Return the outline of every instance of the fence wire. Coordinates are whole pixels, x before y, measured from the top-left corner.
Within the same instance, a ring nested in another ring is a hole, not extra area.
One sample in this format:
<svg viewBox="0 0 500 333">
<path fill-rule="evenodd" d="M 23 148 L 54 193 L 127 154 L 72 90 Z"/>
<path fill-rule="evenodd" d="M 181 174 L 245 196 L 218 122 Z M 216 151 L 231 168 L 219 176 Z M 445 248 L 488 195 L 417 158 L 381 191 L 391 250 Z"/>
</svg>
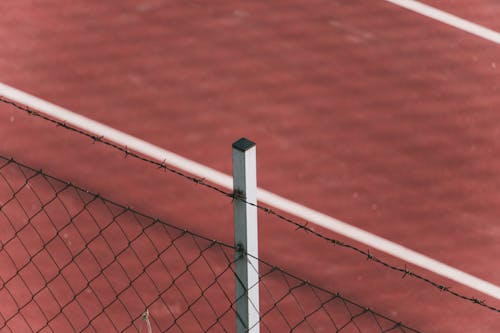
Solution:
<svg viewBox="0 0 500 333">
<path fill-rule="evenodd" d="M 235 254 L 235 247 L 193 233 L 111 201 L 91 192 L 4 157 L 0 157 L 0 332 L 234 332 L 236 324 L 234 262 L 241 259 Z M 413 329 L 347 299 L 341 295 L 315 286 L 275 266 L 259 260 L 261 305 L 260 324 L 262 332 L 418 332 Z"/>
<path fill-rule="evenodd" d="M 151 164 L 166 171 L 173 173 L 199 185 L 203 186 L 232 199 L 242 201 L 249 205 L 255 206 L 260 210 L 296 227 L 297 228 L 328 242 L 332 244 L 347 248 L 365 257 L 370 261 L 381 265 L 396 272 L 401 273 L 403 278 L 410 277 L 420 280 L 437 289 L 448 294 L 490 310 L 500 314 L 500 309 L 487 303 L 486 301 L 474 296 L 469 296 L 453 290 L 449 287 L 408 269 L 406 266 L 402 267 L 391 264 L 371 254 L 369 250 L 361 249 L 351 244 L 343 242 L 318 232 L 309 227 L 308 222 L 301 223 L 289 217 L 279 213 L 265 206 L 249 202 L 233 193 L 228 192 L 221 188 L 205 181 L 205 179 L 191 176 L 166 164 L 165 162 L 159 162 L 138 153 L 108 140 L 102 136 L 89 133 L 67 123 L 47 116 L 39 112 L 0 96 L 0 102 L 9 105 L 30 115 L 35 116 L 52 123 L 61 128 L 74 132 L 92 139 L 94 143 L 98 142 L 119 151 L 123 153 L 125 157 L 130 156 Z"/>
</svg>

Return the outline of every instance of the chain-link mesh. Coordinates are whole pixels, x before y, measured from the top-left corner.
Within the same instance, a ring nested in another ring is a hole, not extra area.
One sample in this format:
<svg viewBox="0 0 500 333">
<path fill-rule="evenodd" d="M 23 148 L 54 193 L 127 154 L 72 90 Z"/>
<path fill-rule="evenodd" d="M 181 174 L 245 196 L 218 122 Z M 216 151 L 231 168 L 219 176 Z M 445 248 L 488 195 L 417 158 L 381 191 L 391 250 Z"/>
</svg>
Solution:
<svg viewBox="0 0 500 333">
<path fill-rule="evenodd" d="M 0 158 L 0 332 L 234 332 L 236 327 L 235 298 L 234 247 L 197 235 L 108 200 L 83 189 L 23 165 L 11 159 Z M 265 332 L 414 332 L 414 330 L 348 300 L 342 296 L 317 287 L 276 267 L 260 260 L 261 330 Z"/>
</svg>

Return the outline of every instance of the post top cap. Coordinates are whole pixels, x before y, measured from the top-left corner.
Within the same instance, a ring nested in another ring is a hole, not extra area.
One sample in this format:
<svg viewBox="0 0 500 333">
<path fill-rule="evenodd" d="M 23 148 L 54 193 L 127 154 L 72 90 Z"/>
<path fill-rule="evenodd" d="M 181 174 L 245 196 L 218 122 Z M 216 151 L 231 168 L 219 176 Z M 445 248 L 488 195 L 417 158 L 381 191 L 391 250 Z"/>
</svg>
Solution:
<svg viewBox="0 0 500 333">
<path fill-rule="evenodd" d="M 233 143 L 232 147 L 243 152 L 248 150 L 256 145 L 255 143 L 243 137 L 244 138 L 241 138 L 235 142 Z"/>
</svg>

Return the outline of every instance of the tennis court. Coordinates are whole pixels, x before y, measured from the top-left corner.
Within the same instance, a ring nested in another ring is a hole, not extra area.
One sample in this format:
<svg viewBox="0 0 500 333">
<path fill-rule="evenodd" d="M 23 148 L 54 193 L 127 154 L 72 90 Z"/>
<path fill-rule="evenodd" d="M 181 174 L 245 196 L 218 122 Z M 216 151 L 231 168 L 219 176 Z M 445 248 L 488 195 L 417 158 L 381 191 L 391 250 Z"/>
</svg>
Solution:
<svg viewBox="0 0 500 333">
<path fill-rule="evenodd" d="M 500 285 L 499 244 L 498 136 L 500 132 L 499 43 L 487 38 L 463 30 L 387 1 L 277 1 L 233 2 L 138 1 L 72 3 L 53 0 L 42 3 L 26 0 L 2 2 L 0 26 L 0 82 L 14 87 L 224 173 L 231 174 L 231 143 L 243 136 L 257 142 L 257 167 L 259 187 L 413 250 L 495 285 Z M 212 240 L 231 245 L 233 241 L 232 199 L 110 146 L 23 111 L 23 104 L 0 103 L 0 155 L 6 158 L 1 199 L 18 198 L 5 183 L 21 186 L 32 176 L 42 201 L 29 194 L 23 211 L 11 207 L 8 216 L 23 219 L 68 182 L 119 205 L 91 207 L 91 214 L 109 219 L 125 209 L 123 218 L 130 227 L 111 243 L 112 252 L 137 235 L 137 252 L 153 246 L 160 254 L 173 238 L 159 236 L 138 213 L 166 222 L 171 229 L 187 230 L 194 235 L 180 245 L 186 256 L 210 252 L 203 263 L 225 282 L 232 256 L 222 244 L 205 251 Z M 423 332 L 496 332 L 500 327 L 498 299 L 280 210 L 281 214 L 321 235 L 353 246 L 389 264 L 422 276 L 444 289 L 379 264 L 360 253 L 328 241 L 265 212 L 259 212 L 260 258 L 328 292 L 337 293 L 394 321 Z M 5 332 L 107 330 L 135 332 L 142 323 L 140 316 L 133 323 L 115 324 L 123 310 L 110 308 L 107 319 L 87 327 L 76 308 L 63 322 L 75 320 L 72 326 L 12 326 L 14 321 L 3 323 Z M 497 32 L 500 4 L 484 0 L 471 3 L 452 1 L 424 1 L 428 5 Z M 221 315 L 225 297 L 222 292 L 209 310 L 194 310 L 185 324 L 170 326 L 172 331 L 230 330 L 233 314 Z M 288 331 L 297 323 L 297 332 L 328 330 L 329 319 L 319 319 L 320 325 L 292 322 L 300 317 L 289 307 L 291 322 L 261 330 Z M 155 303 L 150 280 L 137 282 L 143 294 L 123 297 L 139 315 L 141 302 Z M 62 199 L 72 216 L 94 196 L 63 189 Z M 150 314 L 156 328 L 172 325 L 152 307 Z M 327 294 L 302 303 L 304 310 L 328 299 Z M 29 167 L 64 181 L 54 186 Z M 73 244 L 76 252 L 86 239 L 75 234 Z M 14 311 L 4 300 L 3 321 Z M 365 321 L 343 331 L 361 332 Z M 210 310 L 220 324 L 210 327 Z M 346 306 L 337 299 L 329 311 Z M 212 290 L 207 286 L 193 286 L 190 290 Z M 211 256 L 224 258 L 214 267 Z M 297 305 L 306 292 L 290 301 Z M 82 265 L 91 277 L 94 267 Z M 87 236 L 96 230 L 77 229 Z M 200 235 L 198 246 L 187 246 Z M 142 253 L 145 264 L 152 252 Z M 161 274 L 160 266 L 149 275 Z M 50 220 L 60 215 L 49 211 Z M 448 289 L 470 300 L 448 293 Z M 86 308 L 94 308 L 89 298 Z M 382 327 L 393 327 L 383 320 Z"/>
</svg>

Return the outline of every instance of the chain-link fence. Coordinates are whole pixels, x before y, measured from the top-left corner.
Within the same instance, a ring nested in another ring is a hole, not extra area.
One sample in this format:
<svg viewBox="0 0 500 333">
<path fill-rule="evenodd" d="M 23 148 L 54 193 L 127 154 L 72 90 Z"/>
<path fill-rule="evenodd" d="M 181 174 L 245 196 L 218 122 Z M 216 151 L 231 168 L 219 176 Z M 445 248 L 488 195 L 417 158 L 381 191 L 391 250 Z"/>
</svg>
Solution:
<svg viewBox="0 0 500 333">
<path fill-rule="evenodd" d="M 0 157 L 0 331 L 7 332 L 234 332 L 236 324 L 235 301 L 235 247 L 208 239 L 146 215 L 9 159 Z M 332 332 L 414 332 L 415 330 L 355 303 L 338 294 L 319 288 L 272 265 L 259 260 L 261 301 L 260 326 L 263 332 Z"/>
</svg>

